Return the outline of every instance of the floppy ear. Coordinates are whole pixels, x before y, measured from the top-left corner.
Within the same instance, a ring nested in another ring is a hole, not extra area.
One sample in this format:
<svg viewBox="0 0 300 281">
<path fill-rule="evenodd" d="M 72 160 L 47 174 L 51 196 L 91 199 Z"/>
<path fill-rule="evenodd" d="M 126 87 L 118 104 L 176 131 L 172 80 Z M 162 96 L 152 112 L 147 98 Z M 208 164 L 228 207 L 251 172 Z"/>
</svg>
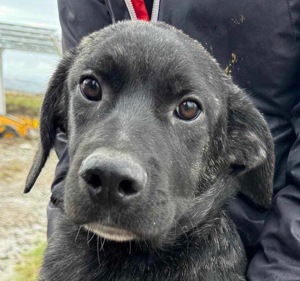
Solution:
<svg viewBox="0 0 300 281">
<path fill-rule="evenodd" d="M 262 116 L 242 91 L 234 86 L 235 92 L 231 93 L 229 99 L 228 143 L 228 152 L 229 162 L 233 172 L 237 175 L 242 194 L 244 194 L 255 203 L 263 207 L 268 207 L 271 202 L 273 186 L 274 152 L 273 140 L 268 127 Z"/>
<path fill-rule="evenodd" d="M 59 64 L 50 81 L 44 99 L 41 110 L 40 123 L 40 142 L 32 165 L 26 180 L 24 193 L 28 193 L 34 184 L 44 165 L 55 142 L 56 129 L 59 128 L 67 134 L 67 116 L 68 98 L 67 81 L 68 71 L 72 63 L 75 56 L 75 51 L 73 50 L 66 54 Z"/>
</svg>

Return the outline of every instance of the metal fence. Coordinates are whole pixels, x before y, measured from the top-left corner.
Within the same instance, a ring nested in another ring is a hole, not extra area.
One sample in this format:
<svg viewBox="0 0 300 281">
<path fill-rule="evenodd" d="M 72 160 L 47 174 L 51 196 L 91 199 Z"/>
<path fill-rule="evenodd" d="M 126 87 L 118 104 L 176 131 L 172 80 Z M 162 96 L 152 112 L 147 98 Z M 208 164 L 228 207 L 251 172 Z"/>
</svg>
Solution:
<svg viewBox="0 0 300 281">
<path fill-rule="evenodd" d="M 51 54 L 62 54 L 61 43 L 56 30 L 52 29 L 41 28 L 21 25 L 10 24 L 4 23 L 0 23 L 0 114 L 6 114 L 5 103 L 5 97 L 3 77 L 2 64 L 2 53 L 4 49 L 9 49 L 42 53 Z"/>
</svg>

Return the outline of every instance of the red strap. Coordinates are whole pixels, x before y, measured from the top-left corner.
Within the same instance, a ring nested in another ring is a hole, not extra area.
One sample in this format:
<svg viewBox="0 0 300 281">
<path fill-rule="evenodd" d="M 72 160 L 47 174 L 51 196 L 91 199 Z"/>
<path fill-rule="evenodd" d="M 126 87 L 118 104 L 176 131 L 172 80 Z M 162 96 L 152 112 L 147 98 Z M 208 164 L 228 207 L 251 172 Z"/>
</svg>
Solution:
<svg viewBox="0 0 300 281">
<path fill-rule="evenodd" d="M 149 18 L 149 17 L 144 0 L 131 0 L 133 6 L 136 14 L 137 15 L 137 19 L 147 21 L 151 20 Z"/>
</svg>

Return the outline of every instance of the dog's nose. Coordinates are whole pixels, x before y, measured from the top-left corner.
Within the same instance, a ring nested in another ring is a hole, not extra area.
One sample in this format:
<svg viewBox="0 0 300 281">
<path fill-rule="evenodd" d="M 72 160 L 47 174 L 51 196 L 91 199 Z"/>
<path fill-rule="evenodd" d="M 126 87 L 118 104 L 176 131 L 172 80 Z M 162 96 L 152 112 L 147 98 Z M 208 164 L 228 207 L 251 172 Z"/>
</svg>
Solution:
<svg viewBox="0 0 300 281">
<path fill-rule="evenodd" d="M 99 153 L 91 155 L 84 160 L 81 166 L 79 173 L 81 177 L 86 183 L 91 198 L 95 201 L 100 201 L 108 199 L 122 201 L 130 200 L 138 197 L 146 187 L 147 181 L 147 173 L 141 166 L 130 158 L 123 155 L 107 155 Z"/>
</svg>

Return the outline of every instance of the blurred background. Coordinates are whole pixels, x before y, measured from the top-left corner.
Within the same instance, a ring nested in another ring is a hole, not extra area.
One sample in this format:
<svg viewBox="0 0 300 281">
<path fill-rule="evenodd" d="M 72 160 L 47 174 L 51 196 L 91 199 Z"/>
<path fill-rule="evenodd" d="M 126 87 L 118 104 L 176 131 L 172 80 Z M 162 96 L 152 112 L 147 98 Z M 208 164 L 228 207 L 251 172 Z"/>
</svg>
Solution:
<svg viewBox="0 0 300 281">
<path fill-rule="evenodd" d="M 23 191 L 25 180 L 37 146 L 38 136 L 38 126 L 39 110 L 48 81 L 56 66 L 61 55 L 61 38 L 57 9 L 57 4 L 55 0 L 0 0 L 0 195 L 0 281 L 27 281 L 36 280 L 46 242 L 46 210 L 50 195 L 50 186 L 54 175 L 56 156 L 52 155 L 31 193 L 24 195 Z"/>
</svg>

